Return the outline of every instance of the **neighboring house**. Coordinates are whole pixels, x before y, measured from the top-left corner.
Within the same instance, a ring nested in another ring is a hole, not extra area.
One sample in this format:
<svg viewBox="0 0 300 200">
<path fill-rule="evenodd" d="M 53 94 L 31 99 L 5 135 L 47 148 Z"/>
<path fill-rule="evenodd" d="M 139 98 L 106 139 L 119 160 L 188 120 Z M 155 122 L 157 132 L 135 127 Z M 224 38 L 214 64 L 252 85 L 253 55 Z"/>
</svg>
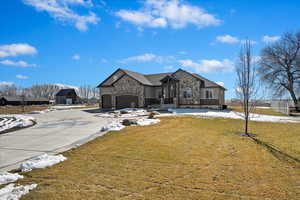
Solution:
<svg viewBox="0 0 300 200">
<path fill-rule="evenodd" d="M 79 103 L 79 97 L 78 97 L 76 92 L 75 89 L 71 89 L 72 88 L 68 89 L 63 89 L 59 90 L 59 91 L 55 96 L 55 103 L 58 104 L 75 104 Z"/>
<path fill-rule="evenodd" d="M 159 105 L 165 108 L 222 108 L 225 102 L 224 96 L 225 88 L 197 74 L 188 72 L 180 69 L 173 73 L 168 73 L 152 74 L 146 75 L 122 69 L 118 69 L 98 86 L 100 89 L 100 107 L 106 109 L 115 109 L 130 107 L 147 107 L 153 105 Z"/>
<path fill-rule="evenodd" d="M 39 105 L 48 104 L 50 103 L 48 99 L 47 98 L 39 97 L 38 98 L 30 97 L 12 96 L 3 96 L 1 97 L 0 98 L 0 106 L 12 105 L 16 106 L 21 105 Z"/>
</svg>

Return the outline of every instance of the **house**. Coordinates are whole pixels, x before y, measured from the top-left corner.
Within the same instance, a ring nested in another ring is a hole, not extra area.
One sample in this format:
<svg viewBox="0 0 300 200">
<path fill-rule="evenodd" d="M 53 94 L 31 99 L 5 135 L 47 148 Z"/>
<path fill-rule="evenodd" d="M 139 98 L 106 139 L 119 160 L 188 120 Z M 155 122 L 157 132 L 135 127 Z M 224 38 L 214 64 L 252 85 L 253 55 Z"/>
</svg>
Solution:
<svg viewBox="0 0 300 200">
<path fill-rule="evenodd" d="M 168 73 L 150 74 L 146 75 L 139 73 L 123 69 L 118 69 L 101 83 L 97 86 L 100 90 L 100 108 L 107 109 L 117 109 L 129 107 L 137 107 L 141 108 L 155 105 L 159 105 L 164 108 L 222 108 L 225 102 L 224 95 L 226 89 L 223 87 L 197 74 L 188 72 L 180 69 L 172 73 Z"/>
<path fill-rule="evenodd" d="M 37 105 L 50 104 L 49 99 L 41 97 L 30 97 L 12 96 L 4 96 L 0 97 L 0 106 L 12 105 L 16 106 L 21 105 Z"/>
<path fill-rule="evenodd" d="M 75 89 L 70 88 L 68 89 L 63 89 L 59 90 L 57 94 L 55 96 L 55 103 L 58 104 L 75 104 L 79 103 L 79 97 L 78 97 L 76 92 Z"/>
</svg>

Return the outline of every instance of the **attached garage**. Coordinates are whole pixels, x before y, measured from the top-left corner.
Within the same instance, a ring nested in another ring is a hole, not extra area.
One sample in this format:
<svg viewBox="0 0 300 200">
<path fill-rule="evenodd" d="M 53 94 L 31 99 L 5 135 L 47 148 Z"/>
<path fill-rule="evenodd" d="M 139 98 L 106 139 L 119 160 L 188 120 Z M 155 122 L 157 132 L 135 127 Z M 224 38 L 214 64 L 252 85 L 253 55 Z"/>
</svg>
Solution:
<svg viewBox="0 0 300 200">
<path fill-rule="evenodd" d="M 127 108 L 138 107 L 138 96 L 128 95 L 123 95 L 121 96 L 117 96 L 116 99 L 116 108 L 118 109 Z"/>
<path fill-rule="evenodd" d="M 107 109 L 113 108 L 112 107 L 112 99 L 111 95 L 102 95 L 102 108 Z"/>
</svg>

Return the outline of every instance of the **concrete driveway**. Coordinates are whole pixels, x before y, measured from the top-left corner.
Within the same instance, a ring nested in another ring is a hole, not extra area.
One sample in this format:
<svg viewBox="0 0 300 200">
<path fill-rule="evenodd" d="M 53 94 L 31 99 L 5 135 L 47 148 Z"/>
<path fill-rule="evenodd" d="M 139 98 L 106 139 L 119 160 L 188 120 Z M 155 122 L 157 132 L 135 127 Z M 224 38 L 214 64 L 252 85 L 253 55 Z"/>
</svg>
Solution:
<svg viewBox="0 0 300 200">
<path fill-rule="evenodd" d="M 44 114 L 29 115 L 37 118 L 37 123 L 35 126 L 10 133 L 0 135 L 0 171 L 7 171 L 13 169 L 18 168 L 21 162 L 27 159 L 46 153 L 52 154 L 61 152 L 88 141 L 102 134 L 100 131 L 102 126 L 109 123 L 110 119 L 101 118 L 95 116 L 95 113 L 87 112 L 81 109 L 54 111 Z"/>
</svg>

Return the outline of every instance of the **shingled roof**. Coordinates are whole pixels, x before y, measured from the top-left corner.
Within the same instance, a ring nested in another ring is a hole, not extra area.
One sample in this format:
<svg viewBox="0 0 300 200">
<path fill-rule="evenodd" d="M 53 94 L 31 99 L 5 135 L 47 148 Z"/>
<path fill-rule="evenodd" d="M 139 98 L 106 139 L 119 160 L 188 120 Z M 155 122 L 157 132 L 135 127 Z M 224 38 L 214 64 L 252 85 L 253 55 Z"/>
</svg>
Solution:
<svg viewBox="0 0 300 200">
<path fill-rule="evenodd" d="M 0 99 L 3 98 L 7 101 L 11 102 L 26 101 L 32 101 L 30 102 L 39 101 L 49 101 L 49 99 L 42 97 L 24 97 L 24 98 L 20 96 L 1 96 Z"/>
<path fill-rule="evenodd" d="M 67 88 L 69 89 L 63 89 L 59 90 L 59 92 L 55 95 L 58 96 L 68 96 L 69 94 L 74 92 L 76 95 L 76 93 L 75 89 L 71 88 Z"/>
<path fill-rule="evenodd" d="M 167 73 L 149 74 L 145 75 L 140 73 L 131 71 L 124 69 L 118 69 L 109 77 L 97 86 L 99 87 L 104 86 L 111 86 L 109 85 L 103 85 L 110 77 L 118 71 L 122 71 L 129 76 L 139 82 L 144 85 L 153 86 L 159 86 L 161 85 L 161 81 L 164 77 L 173 75 L 174 74 L 178 71 L 171 73 Z M 206 80 L 217 86 L 215 87 L 219 87 L 225 89 L 225 88 L 212 81 L 209 80 L 199 75 L 194 73 L 189 73 L 192 75 L 197 79 Z M 180 70 L 184 71 L 185 70 L 179 69 Z M 186 72 L 188 73 L 190 72 Z"/>
</svg>

